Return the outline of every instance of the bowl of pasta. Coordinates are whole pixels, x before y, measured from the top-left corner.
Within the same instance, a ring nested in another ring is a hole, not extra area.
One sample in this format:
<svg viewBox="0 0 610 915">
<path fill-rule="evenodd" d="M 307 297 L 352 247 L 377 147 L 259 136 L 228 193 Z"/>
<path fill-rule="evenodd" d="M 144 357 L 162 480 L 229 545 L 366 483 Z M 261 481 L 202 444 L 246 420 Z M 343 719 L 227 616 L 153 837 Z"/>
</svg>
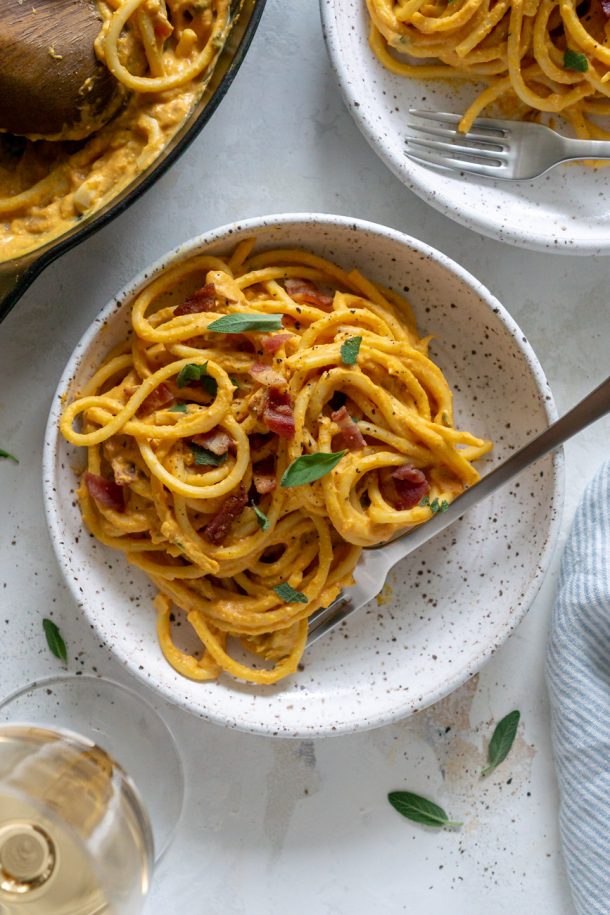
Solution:
<svg viewBox="0 0 610 915">
<path fill-rule="evenodd" d="M 455 113 L 462 117 L 459 129 L 467 132 L 476 116 L 537 120 L 567 135 L 591 140 L 610 137 L 609 71 L 610 55 L 606 46 L 607 13 L 603 2 L 499 0 L 492 4 L 479 0 L 443 0 L 428 4 L 395 0 L 320 0 L 323 30 L 331 62 L 350 113 L 376 153 L 405 185 L 439 211 L 469 228 L 507 243 L 543 251 L 582 255 L 610 253 L 610 230 L 607 200 L 610 187 L 610 168 L 598 162 L 566 164 L 535 180 L 503 181 L 425 165 L 407 156 L 410 109 Z"/>
<path fill-rule="evenodd" d="M 386 227 L 338 216 L 301 214 L 252 219 L 211 231 L 172 252 L 140 275 L 102 310 L 75 350 L 59 383 L 47 426 L 44 457 L 45 506 L 56 556 L 83 615 L 125 666 L 161 694 L 206 719 L 253 732 L 297 737 L 351 731 L 396 720 L 439 699 L 472 675 L 521 619 L 539 586 L 556 536 L 562 484 L 560 456 L 548 457 L 395 567 L 379 599 L 307 650 L 308 619 L 357 578 L 361 552 L 426 521 L 554 418 L 554 404 L 541 367 L 521 331 L 491 294 L 459 266 L 427 245 Z"/>
<path fill-rule="evenodd" d="M 125 210 L 164 173 L 204 127 L 233 81 L 258 26 L 266 0 L 170 0 L 162 4 L 147 4 L 141 0 L 99 0 L 100 32 L 95 43 L 96 57 L 106 65 L 122 94 L 122 104 L 113 119 L 84 139 L 44 141 L 0 132 L 0 321 L 4 318 L 38 274 L 50 262 Z"/>
</svg>

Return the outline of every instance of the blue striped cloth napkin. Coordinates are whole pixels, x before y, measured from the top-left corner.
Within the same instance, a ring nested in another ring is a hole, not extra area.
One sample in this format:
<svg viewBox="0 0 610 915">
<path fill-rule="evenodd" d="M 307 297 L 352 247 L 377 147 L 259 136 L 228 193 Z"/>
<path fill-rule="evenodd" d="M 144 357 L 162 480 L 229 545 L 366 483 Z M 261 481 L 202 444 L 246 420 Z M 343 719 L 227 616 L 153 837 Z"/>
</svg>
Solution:
<svg viewBox="0 0 610 915">
<path fill-rule="evenodd" d="M 552 619 L 550 641 L 547 657 L 547 676 L 552 708 L 552 732 L 561 799 L 560 826 L 564 857 L 576 909 L 579 915 L 610 915 L 610 465 L 608 461 L 587 488 L 576 514 L 563 557 L 558 596 Z"/>
</svg>

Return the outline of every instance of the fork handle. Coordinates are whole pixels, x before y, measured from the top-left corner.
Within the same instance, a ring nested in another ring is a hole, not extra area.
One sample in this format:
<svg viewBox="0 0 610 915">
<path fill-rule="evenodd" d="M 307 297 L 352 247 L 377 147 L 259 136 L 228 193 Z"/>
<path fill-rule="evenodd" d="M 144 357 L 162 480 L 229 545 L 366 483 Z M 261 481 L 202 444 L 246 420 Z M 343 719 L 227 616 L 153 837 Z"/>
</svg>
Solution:
<svg viewBox="0 0 610 915">
<path fill-rule="evenodd" d="M 590 140 L 586 140 L 563 137 L 563 153 L 561 161 L 569 161 L 595 159 L 610 159 L 610 141 Z"/>
<path fill-rule="evenodd" d="M 413 551 L 453 523 L 471 507 L 484 499 L 535 462 L 557 448 L 570 438 L 610 412 L 610 376 L 574 407 L 524 446 L 487 474 L 474 486 L 468 489 L 452 502 L 447 510 L 413 529 L 402 537 L 391 542 L 387 548 L 402 546 L 401 557 Z"/>
<path fill-rule="evenodd" d="M 390 569 L 400 560 L 427 542 L 456 521 L 471 507 L 484 499 L 536 461 L 557 448 L 570 438 L 610 412 L 610 376 L 564 415 L 480 480 L 476 485 L 466 491 L 451 503 L 448 509 L 392 541 L 380 547 L 369 549 L 365 552 L 375 554 L 379 565 L 376 570 L 379 592 Z M 356 600 L 348 594 L 341 596 L 327 607 L 312 614 L 307 642 L 307 648 L 368 602 L 367 598 Z"/>
</svg>

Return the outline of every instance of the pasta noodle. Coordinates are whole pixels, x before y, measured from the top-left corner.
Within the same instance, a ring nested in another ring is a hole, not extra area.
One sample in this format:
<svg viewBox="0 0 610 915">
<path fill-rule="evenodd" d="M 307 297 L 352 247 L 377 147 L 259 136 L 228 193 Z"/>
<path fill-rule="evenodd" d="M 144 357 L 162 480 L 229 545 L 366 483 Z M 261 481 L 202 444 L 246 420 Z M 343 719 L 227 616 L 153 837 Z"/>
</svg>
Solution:
<svg viewBox="0 0 610 915">
<path fill-rule="evenodd" d="M 271 684 L 295 672 L 305 646 L 308 618 L 348 586 L 363 547 L 376 545 L 404 529 L 423 522 L 480 478 L 472 462 L 491 449 L 491 443 L 454 427 L 451 392 L 440 369 L 427 356 L 429 338 L 419 339 L 409 306 L 401 296 L 313 254 L 288 248 L 253 254 L 254 238 L 239 244 L 227 260 L 202 253 L 173 267 L 153 280 L 132 302 L 132 336 L 112 351 L 61 416 L 61 432 L 70 443 L 88 448 L 88 462 L 78 492 L 84 523 L 103 544 L 123 550 L 130 562 L 144 570 L 157 587 L 158 636 L 165 658 L 179 672 L 198 681 L 216 678 L 222 671 L 256 683 Z M 172 615 L 186 618 L 201 650 L 187 650 L 174 642 Z"/>
<path fill-rule="evenodd" d="M 231 25 L 229 0 L 98 0 L 103 22 L 95 47 L 98 57 L 105 62 L 125 93 L 125 103 L 119 114 L 86 141 L 55 142 L 22 138 L 0 133 L 0 261 L 17 257 L 67 231 L 79 219 L 104 205 L 152 163 L 181 125 L 203 91 Z"/>
<path fill-rule="evenodd" d="M 459 128 L 467 133 L 475 119 L 492 104 L 499 104 L 522 118 L 539 118 L 542 113 L 559 115 L 571 124 L 577 136 L 587 139 L 609 139 L 610 133 L 595 121 L 595 117 L 610 114 L 610 25 L 603 2 L 588 0 L 578 3 L 574 0 L 366 0 L 371 20 L 370 44 L 381 63 L 395 73 L 409 78 L 469 80 L 487 85 L 466 109 Z"/>
</svg>

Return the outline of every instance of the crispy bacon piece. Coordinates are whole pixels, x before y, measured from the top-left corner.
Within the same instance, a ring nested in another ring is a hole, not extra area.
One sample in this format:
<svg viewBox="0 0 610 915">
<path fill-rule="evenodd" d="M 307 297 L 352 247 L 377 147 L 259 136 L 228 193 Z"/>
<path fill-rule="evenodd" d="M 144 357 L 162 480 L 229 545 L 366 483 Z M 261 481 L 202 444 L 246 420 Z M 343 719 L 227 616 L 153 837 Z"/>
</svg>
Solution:
<svg viewBox="0 0 610 915">
<path fill-rule="evenodd" d="M 174 395 L 168 386 L 161 382 L 146 399 L 141 403 L 140 410 L 143 413 L 150 413 L 167 406 L 175 401 Z"/>
<path fill-rule="evenodd" d="M 263 495 L 272 492 L 276 489 L 275 464 L 273 457 L 270 456 L 256 464 L 253 468 L 253 480 L 255 488 L 258 493 Z"/>
<path fill-rule="evenodd" d="M 335 411 L 331 415 L 332 421 L 336 422 L 339 428 L 338 443 L 337 441 L 338 451 L 344 448 L 353 451 L 364 448 L 367 444 L 357 424 L 348 413 L 346 406 L 342 406 L 339 410 Z"/>
<path fill-rule="evenodd" d="M 245 337 L 240 337 L 238 336 L 235 341 L 234 346 L 237 351 L 241 353 L 245 353 L 251 355 L 256 352 L 257 348 L 257 344 L 252 340 Z"/>
<path fill-rule="evenodd" d="M 287 391 L 279 390 L 273 387 L 268 390 L 262 418 L 263 422 L 269 430 L 283 438 L 289 439 L 294 437 L 296 429 L 294 419 L 291 398 Z"/>
<path fill-rule="evenodd" d="M 292 335 L 289 333 L 277 333 L 275 334 L 265 335 L 261 337 L 261 343 L 264 351 L 270 354 L 275 354 L 285 343 L 291 339 Z"/>
<path fill-rule="evenodd" d="M 205 448 L 218 456 L 226 454 L 231 446 L 234 442 L 229 434 L 219 427 L 216 427 L 206 433 L 198 434 L 192 437 L 191 441 L 195 444 Z"/>
<path fill-rule="evenodd" d="M 262 448 L 271 440 L 269 434 L 253 433 L 249 437 L 250 451 L 252 452 L 260 450 Z"/>
<path fill-rule="evenodd" d="M 102 507 L 109 508 L 121 513 L 125 511 L 125 501 L 123 488 L 114 481 L 88 471 L 82 476 L 88 491 L 92 498 Z"/>
<path fill-rule="evenodd" d="M 401 510 L 410 509 L 418 505 L 422 498 L 430 492 L 430 485 L 424 473 L 419 469 L 410 464 L 405 464 L 392 472 L 391 476 L 395 493 L 394 504 L 396 509 Z"/>
<path fill-rule="evenodd" d="M 332 305 L 333 297 L 323 294 L 314 283 L 306 279 L 296 278 L 287 278 L 284 283 L 286 290 L 293 300 L 301 304 L 309 304 L 323 308 L 328 308 Z"/>
<path fill-rule="evenodd" d="M 215 287 L 213 283 L 209 283 L 197 290 L 183 302 L 174 309 L 174 316 L 179 316 L 215 310 L 214 309 L 216 302 L 215 291 Z"/>
<path fill-rule="evenodd" d="M 248 500 L 247 492 L 242 485 L 236 492 L 230 495 L 225 499 L 216 515 L 211 519 L 205 527 L 203 533 L 208 540 L 215 545 L 219 544 L 225 539 L 234 520 L 240 515 L 247 504 Z"/>
<path fill-rule="evenodd" d="M 413 484 L 418 484 L 422 482 L 426 479 L 422 471 L 411 464 L 405 464 L 395 469 L 391 475 L 394 480 L 407 481 Z"/>
<path fill-rule="evenodd" d="M 115 482 L 120 486 L 126 485 L 130 484 L 138 479 L 138 474 L 137 467 L 132 463 L 119 456 L 111 459 L 111 464 Z"/>
<path fill-rule="evenodd" d="M 249 370 L 251 377 L 260 384 L 266 387 L 285 387 L 287 382 L 283 375 L 264 363 L 254 363 Z"/>
</svg>

